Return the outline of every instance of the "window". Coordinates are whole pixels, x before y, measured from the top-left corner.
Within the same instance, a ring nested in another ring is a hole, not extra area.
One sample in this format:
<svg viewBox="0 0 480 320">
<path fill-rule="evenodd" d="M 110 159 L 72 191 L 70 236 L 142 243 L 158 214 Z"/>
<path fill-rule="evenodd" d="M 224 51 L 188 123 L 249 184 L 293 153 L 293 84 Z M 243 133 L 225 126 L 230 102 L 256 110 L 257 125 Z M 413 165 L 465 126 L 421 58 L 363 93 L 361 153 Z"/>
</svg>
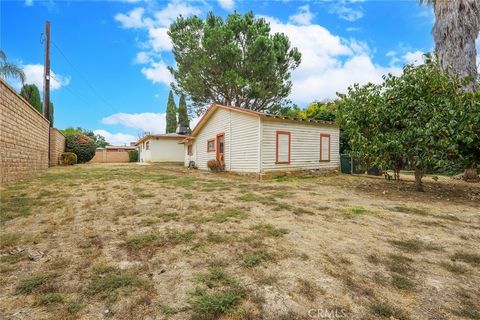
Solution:
<svg viewBox="0 0 480 320">
<path fill-rule="evenodd" d="M 209 139 L 207 142 L 207 152 L 214 152 L 215 150 L 215 139 Z"/>
<path fill-rule="evenodd" d="M 330 134 L 321 134 L 320 137 L 320 161 L 322 161 L 326 162 L 330 161 L 330 141 L 331 137 Z"/>
<path fill-rule="evenodd" d="M 149 150 L 149 142 L 150 141 L 146 142 L 146 150 Z"/>
<path fill-rule="evenodd" d="M 189 144 L 191 145 L 188 145 L 187 150 L 187 154 L 190 156 L 194 155 L 193 154 L 193 145 Z"/>
<path fill-rule="evenodd" d="M 290 163 L 291 141 L 291 137 L 290 132 L 282 131 L 277 131 L 276 134 L 276 163 L 279 164 L 286 164 Z"/>
</svg>

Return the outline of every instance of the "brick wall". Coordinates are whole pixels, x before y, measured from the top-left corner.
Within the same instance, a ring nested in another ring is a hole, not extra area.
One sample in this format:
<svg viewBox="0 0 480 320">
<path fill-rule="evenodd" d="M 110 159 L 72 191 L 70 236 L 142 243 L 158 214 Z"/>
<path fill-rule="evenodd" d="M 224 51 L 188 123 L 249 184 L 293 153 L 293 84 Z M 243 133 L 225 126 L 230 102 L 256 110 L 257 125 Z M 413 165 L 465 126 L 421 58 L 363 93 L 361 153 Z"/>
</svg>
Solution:
<svg viewBox="0 0 480 320">
<path fill-rule="evenodd" d="M 58 129 L 54 128 L 50 128 L 50 166 L 55 166 L 59 164 L 59 162 L 61 154 L 65 152 L 66 140 L 65 136 Z"/>
<path fill-rule="evenodd" d="M 49 122 L 12 88 L 0 79 L 0 184 L 25 178 L 31 177 L 48 168 L 48 154 Z"/>
<path fill-rule="evenodd" d="M 110 163 L 129 162 L 129 160 L 128 151 L 124 150 L 110 150 L 104 149 L 100 151 L 97 150 L 97 151 L 93 159 L 89 161 L 91 162 L 89 163 Z"/>
</svg>

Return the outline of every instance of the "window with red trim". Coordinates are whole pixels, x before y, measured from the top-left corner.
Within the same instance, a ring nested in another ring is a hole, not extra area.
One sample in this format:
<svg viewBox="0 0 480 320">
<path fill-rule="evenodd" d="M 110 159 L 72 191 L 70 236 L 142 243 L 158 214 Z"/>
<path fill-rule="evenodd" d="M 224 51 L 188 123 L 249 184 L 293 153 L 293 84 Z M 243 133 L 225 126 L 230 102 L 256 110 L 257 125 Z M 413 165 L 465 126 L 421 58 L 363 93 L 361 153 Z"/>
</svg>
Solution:
<svg viewBox="0 0 480 320">
<path fill-rule="evenodd" d="M 325 162 L 326 162 L 330 161 L 331 145 L 331 135 L 329 134 L 320 134 L 320 161 Z"/>
<path fill-rule="evenodd" d="M 290 132 L 284 131 L 277 131 L 276 134 L 276 163 L 279 164 L 286 164 L 290 163 L 291 143 L 291 137 Z"/>
<path fill-rule="evenodd" d="M 215 150 L 215 139 L 209 139 L 207 142 L 207 152 L 214 152 Z"/>
</svg>

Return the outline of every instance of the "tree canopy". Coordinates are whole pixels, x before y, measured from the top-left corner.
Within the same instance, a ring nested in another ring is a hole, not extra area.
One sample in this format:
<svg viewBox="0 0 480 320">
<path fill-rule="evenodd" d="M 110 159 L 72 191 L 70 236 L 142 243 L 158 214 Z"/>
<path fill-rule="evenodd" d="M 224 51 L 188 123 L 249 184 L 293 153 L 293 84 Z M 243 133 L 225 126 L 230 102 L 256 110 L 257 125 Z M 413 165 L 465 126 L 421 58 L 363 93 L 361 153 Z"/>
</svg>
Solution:
<svg viewBox="0 0 480 320">
<path fill-rule="evenodd" d="M 289 39 L 283 34 L 279 33 L 271 34 L 269 24 L 264 18 L 255 18 L 253 13 L 249 12 L 244 15 L 236 13 L 230 15 L 224 20 L 210 12 L 204 20 L 196 16 L 186 18 L 181 16 L 171 25 L 168 32 L 173 44 L 173 52 L 177 67 L 168 67 L 176 81 L 174 88 L 177 93 L 188 95 L 192 102 L 194 110 L 197 114 L 201 114 L 213 102 L 259 111 L 266 111 L 279 104 L 288 96 L 291 90 L 290 72 L 301 63 L 301 55 L 297 48 L 291 48 Z"/>
<path fill-rule="evenodd" d="M 349 89 L 347 94 L 339 95 L 337 117 L 350 140 L 351 153 L 372 165 L 377 165 L 383 168 L 393 168 L 395 159 L 402 157 L 415 170 L 416 188 L 419 192 L 423 190 L 421 179 L 426 168 L 444 166 L 454 158 L 460 161 L 470 161 L 474 155 L 468 148 L 480 148 L 480 101 L 477 93 L 466 93 L 459 90 L 464 84 L 455 73 L 442 72 L 435 61 L 428 59 L 427 63 L 416 67 L 412 65 L 405 66 L 401 76 L 387 75 L 383 84 L 378 85 L 370 84 L 363 86 L 355 85 Z"/>
<path fill-rule="evenodd" d="M 183 128 L 189 129 L 190 128 L 189 123 L 188 111 L 185 96 L 184 94 L 180 95 L 178 111 L 178 121 L 179 125 Z"/>
<path fill-rule="evenodd" d="M 24 84 L 21 89 L 20 94 L 20 95 L 28 101 L 35 109 L 41 113 L 42 113 L 43 108 L 39 90 L 35 84 Z"/>
<path fill-rule="evenodd" d="M 170 90 L 167 104 L 166 113 L 166 133 L 175 133 L 177 129 L 177 111 L 172 90 Z"/>
<path fill-rule="evenodd" d="M 67 128 L 60 131 L 66 136 L 83 135 L 88 137 L 94 141 L 96 145 L 97 148 L 104 148 L 109 145 L 110 145 L 105 139 L 103 136 L 96 134 L 92 131 L 84 129 L 80 127 L 67 127 Z"/>
</svg>

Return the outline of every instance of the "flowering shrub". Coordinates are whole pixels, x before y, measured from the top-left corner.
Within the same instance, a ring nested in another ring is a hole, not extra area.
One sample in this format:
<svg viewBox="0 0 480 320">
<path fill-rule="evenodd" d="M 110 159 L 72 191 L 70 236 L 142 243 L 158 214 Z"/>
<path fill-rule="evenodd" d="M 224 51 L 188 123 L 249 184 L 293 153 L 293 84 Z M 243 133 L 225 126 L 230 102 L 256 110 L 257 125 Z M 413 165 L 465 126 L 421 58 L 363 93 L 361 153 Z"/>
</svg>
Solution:
<svg viewBox="0 0 480 320">
<path fill-rule="evenodd" d="M 60 157 L 60 163 L 63 165 L 73 165 L 77 163 L 77 156 L 75 153 L 69 152 L 64 152 L 66 153 L 62 153 Z"/>
<path fill-rule="evenodd" d="M 96 150 L 96 145 L 94 140 L 84 135 L 80 134 L 75 134 L 73 135 L 67 135 L 66 140 L 66 152 L 71 152 L 77 155 L 77 163 L 84 163 L 90 161 L 94 157 Z"/>
<path fill-rule="evenodd" d="M 212 159 L 207 162 L 207 166 L 210 170 L 212 172 L 217 172 L 221 171 L 222 168 L 220 162 L 218 160 Z"/>
</svg>

